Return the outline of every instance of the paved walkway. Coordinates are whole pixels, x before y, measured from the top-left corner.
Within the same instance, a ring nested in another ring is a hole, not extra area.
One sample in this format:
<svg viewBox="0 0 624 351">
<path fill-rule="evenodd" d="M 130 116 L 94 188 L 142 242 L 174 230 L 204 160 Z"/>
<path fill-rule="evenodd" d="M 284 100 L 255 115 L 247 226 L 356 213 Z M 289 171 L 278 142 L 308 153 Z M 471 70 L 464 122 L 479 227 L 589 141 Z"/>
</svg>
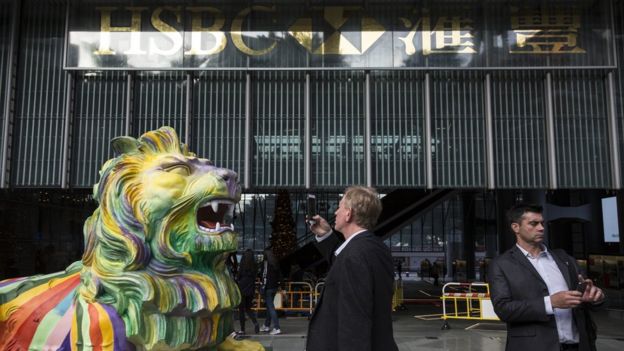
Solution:
<svg viewBox="0 0 624 351">
<path fill-rule="evenodd" d="M 455 320 L 450 320 L 451 330 L 441 330 L 442 320 L 423 317 L 423 315 L 440 314 L 441 308 L 429 303 L 407 305 L 407 310 L 396 312 L 393 317 L 395 339 L 401 351 L 409 351 L 413 350 L 424 351 L 442 350 L 453 351 L 504 351 L 506 337 L 505 324 L 498 322 L 488 322 L 475 326 L 475 321 Z M 271 336 L 266 334 L 250 335 L 249 338 L 261 342 L 268 350 L 279 351 L 304 351 L 308 321 L 307 317 L 281 317 L 280 322 L 283 334 L 276 336 Z M 624 320 L 615 318 L 606 310 L 593 313 L 598 327 L 598 334 L 597 349 L 601 351 L 619 351 L 624 349 Z M 410 289 L 421 290 L 425 292 L 424 296 L 436 294 L 436 288 L 426 284 L 422 285 L 411 286 Z M 234 323 L 238 327 L 238 320 Z"/>
</svg>

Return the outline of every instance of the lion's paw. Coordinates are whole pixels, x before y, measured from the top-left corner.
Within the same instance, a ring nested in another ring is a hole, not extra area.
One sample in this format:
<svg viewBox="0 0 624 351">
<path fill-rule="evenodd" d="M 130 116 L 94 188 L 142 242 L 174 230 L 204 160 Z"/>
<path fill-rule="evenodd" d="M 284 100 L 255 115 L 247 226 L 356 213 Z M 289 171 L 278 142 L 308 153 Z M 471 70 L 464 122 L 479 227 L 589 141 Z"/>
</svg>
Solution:
<svg viewBox="0 0 624 351">
<path fill-rule="evenodd" d="M 217 351 L 265 351 L 265 348 L 259 342 L 247 340 L 235 340 L 233 336 L 228 336 L 222 343 L 217 346 Z"/>
</svg>

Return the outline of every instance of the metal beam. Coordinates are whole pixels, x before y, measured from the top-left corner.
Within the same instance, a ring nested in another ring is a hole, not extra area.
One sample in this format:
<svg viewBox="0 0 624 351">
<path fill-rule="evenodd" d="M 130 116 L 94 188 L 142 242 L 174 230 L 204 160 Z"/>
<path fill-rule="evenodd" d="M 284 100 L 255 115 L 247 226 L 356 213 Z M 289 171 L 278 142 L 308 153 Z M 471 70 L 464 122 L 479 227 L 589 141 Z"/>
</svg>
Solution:
<svg viewBox="0 0 624 351">
<path fill-rule="evenodd" d="M 545 94 L 546 102 L 545 107 L 546 111 L 546 139 L 548 159 L 549 179 L 549 189 L 558 189 L 557 179 L 556 156 L 555 144 L 554 121 L 552 86 L 552 79 L 551 74 L 549 71 L 546 75 L 545 86 Z"/>
<path fill-rule="evenodd" d="M 365 77 L 365 141 L 364 145 L 365 149 L 366 185 L 368 186 L 372 186 L 372 163 L 371 140 L 372 140 L 371 133 L 371 117 L 370 94 L 370 72 L 366 70 Z"/>
<path fill-rule="evenodd" d="M 65 189 L 69 188 L 70 156 L 70 144 L 73 115 L 74 89 L 74 73 L 69 71 L 66 75 L 66 82 L 67 80 L 66 88 L 65 111 L 65 117 L 63 129 L 62 161 L 61 176 L 61 188 Z"/>
<path fill-rule="evenodd" d="M 310 73 L 306 71 L 305 78 L 304 115 L 305 121 L 305 128 L 304 135 L 305 139 L 304 162 L 304 180 L 306 189 L 311 189 L 311 147 L 312 149 L 311 140 L 312 142 L 311 133 L 311 126 L 312 128 L 310 109 Z"/>
<path fill-rule="evenodd" d="M 417 67 L 364 67 L 370 69 L 388 71 L 414 71 L 437 72 L 441 70 L 448 71 L 487 71 L 491 72 L 502 71 L 552 71 L 589 70 L 587 69 L 608 71 L 618 69 L 617 65 L 579 66 L 549 66 L 503 66 L 481 67 L 455 67 L 447 66 L 442 68 L 437 66 Z M 95 67 L 65 67 L 64 70 L 79 71 L 83 71 L 93 69 L 100 71 L 161 71 L 165 72 L 178 71 L 197 71 L 204 72 L 208 71 L 212 72 L 219 71 L 267 71 L 267 67 L 258 67 L 241 66 L 237 67 L 179 67 L 175 68 L 167 67 Z M 306 66 L 304 67 L 270 67 L 270 71 L 351 71 L 364 68 L 348 66 L 336 67 L 321 66 L 315 67 Z"/>
<path fill-rule="evenodd" d="M 610 158 L 612 171 L 612 185 L 614 189 L 622 189 L 622 184 L 620 162 L 618 133 L 617 116 L 615 103 L 616 99 L 615 94 L 615 86 L 613 72 L 609 72 L 606 78 L 607 82 L 607 101 L 608 125 Z"/>
<path fill-rule="evenodd" d="M 3 123 L 2 156 L 0 167 L 0 188 L 6 188 L 9 186 L 12 137 L 13 122 L 15 115 L 14 106 L 16 74 L 18 60 L 16 60 L 18 41 L 17 35 L 20 18 L 20 10 L 21 2 L 17 0 L 12 2 L 12 23 L 9 36 L 8 55 L 6 67 L 7 67 L 6 77 L 5 81 L 6 91 L 4 98 L 3 114 L 4 118 Z"/>
<path fill-rule="evenodd" d="M 252 138 L 251 129 L 251 93 L 251 76 L 249 72 L 246 73 L 245 102 L 245 132 L 244 155 L 244 178 L 243 185 L 244 189 L 250 189 L 251 185 L 251 136 Z"/>
<path fill-rule="evenodd" d="M 425 153 L 426 163 L 425 167 L 426 171 L 426 186 L 429 190 L 433 188 L 433 181 L 432 158 L 432 146 L 431 148 L 432 138 L 431 126 L 432 124 L 431 117 L 430 74 L 426 72 L 425 77 L 425 85 L 424 89 L 425 93 L 424 101 L 425 115 L 425 127 L 424 125 L 425 136 L 424 140 L 425 146 Z"/>
<path fill-rule="evenodd" d="M 125 135 L 131 135 L 132 129 L 133 94 L 133 74 L 128 71 L 126 79 L 126 107 L 125 126 L 124 130 Z"/>
<path fill-rule="evenodd" d="M 191 144 L 191 132 L 192 110 L 192 89 L 193 79 L 191 73 L 186 73 L 186 84 L 187 82 L 186 91 L 186 98 L 185 121 L 185 138 L 184 142 L 190 150 Z"/>
<path fill-rule="evenodd" d="M 493 120 L 491 94 L 491 74 L 487 73 L 485 78 L 485 116 L 486 138 L 486 157 L 487 179 L 487 185 L 488 189 L 495 189 L 494 153 Z"/>
</svg>

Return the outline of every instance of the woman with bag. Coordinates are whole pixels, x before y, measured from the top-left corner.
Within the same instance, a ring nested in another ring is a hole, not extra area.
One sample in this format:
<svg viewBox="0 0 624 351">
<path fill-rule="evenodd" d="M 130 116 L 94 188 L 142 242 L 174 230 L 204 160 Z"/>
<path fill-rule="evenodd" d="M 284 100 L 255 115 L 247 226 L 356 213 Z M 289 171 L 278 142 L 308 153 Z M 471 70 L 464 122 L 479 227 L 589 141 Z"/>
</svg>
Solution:
<svg viewBox="0 0 624 351">
<path fill-rule="evenodd" d="M 279 264 L 273 253 L 269 248 L 264 251 L 264 257 L 262 279 L 263 283 L 262 294 L 265 300 L 267 315 L 264 324 L 260 329 L 260 331 L 267 332 L 272 335 L 281 334 L 281 330 L 279 325 L 279 321 L 274 303 L 275 294 L 276 295 L 281 278 L 281 271 L 279 267 Z M 272 322 L 273 326 L 273 329 L 270 328 Z"/>
<path fill-rule="evenodd" d="M 241 301 L 239 305 L 239 318 L 241 330 L 236 334 L 245 335 L 245 312 L 254 324 L 254 332 L 259 334 L 259 325 L 257 321 L 255 313 L 252 309 L 255 291 L 255 280 L 258 272 L 257 267 L 252 249 L 247 249 L 243 254 L 240 263 L 237 278 L 237 282 L 241 295 Z"/>
</svg>

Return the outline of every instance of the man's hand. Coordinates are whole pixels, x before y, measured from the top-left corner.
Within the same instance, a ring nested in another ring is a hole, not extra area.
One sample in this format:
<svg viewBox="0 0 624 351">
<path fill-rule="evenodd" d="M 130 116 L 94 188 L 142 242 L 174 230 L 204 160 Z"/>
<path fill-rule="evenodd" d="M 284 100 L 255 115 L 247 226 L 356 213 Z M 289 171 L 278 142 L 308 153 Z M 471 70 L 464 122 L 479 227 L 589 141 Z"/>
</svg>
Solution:
<svg viewBox="0 0 624 351">
<path fill-rule="evenodd" d="M 582 294 L 577 291 L 561 291 L 550 296 L 552 308 L 557 308 L 566 309 L 575 307 L 581 304 L 582 300 L 581 301 Z"/>
<path fill-rule="evenodd" d="M 327 221 L 322 217 L 320 215 L 316 215 L 311 218 L 312 219 L 308 218 L 308 220 L 313 220 L 310 222 L 310 229 L 317 237 L 321 237 L 326 235 L 327 234 L 331 231 L 331 227 Z"/>
<path fill-rule="evenodd" d="M 600 288 L 596 287 L 591 279 L 584 279 L 582 275 L 578 275 L 579 282 L 586 282 L 586 288 L 582 295 L 581 302 L 588 302 L 593 303 L 602 301 L 604 298 L 604 294 Z"/>
</svg>

